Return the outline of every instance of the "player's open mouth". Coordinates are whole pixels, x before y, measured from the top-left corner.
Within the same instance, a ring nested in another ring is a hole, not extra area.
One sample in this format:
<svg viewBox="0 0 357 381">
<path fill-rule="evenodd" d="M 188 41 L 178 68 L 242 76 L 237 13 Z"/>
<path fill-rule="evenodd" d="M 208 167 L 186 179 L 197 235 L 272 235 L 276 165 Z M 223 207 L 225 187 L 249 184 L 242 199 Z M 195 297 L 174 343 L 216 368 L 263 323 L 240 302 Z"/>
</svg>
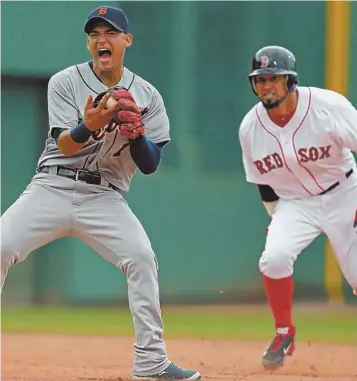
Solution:
<svg viewBox="0 0 357 381">
<path fill-rule="evenodd" d="M 265 93 L 262 95 L 266 98 L 270 98 L 269 99 L 275 96 L 275 93 Z"/>
<path fill-rule="evenodd" d="M 108 62 L 110 59 L 112 55 L 112 53 L 110 49 L 104 48 L 102 48 L 98 50 L 98 56 L 101 62 Z"/>
</svg>

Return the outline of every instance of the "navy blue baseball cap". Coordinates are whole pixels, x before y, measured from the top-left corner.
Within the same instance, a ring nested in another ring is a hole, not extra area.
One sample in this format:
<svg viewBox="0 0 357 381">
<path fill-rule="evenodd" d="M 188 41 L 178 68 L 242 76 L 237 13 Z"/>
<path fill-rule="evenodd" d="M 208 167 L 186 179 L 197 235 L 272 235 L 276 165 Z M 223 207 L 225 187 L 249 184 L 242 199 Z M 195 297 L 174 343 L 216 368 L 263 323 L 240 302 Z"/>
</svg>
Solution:
<svg viewBox="0 0 357 381">
<path fill-rule="evenodd" d="M 121 9 L 108 6 L 100 6 L 92 11 L 88 16 L 88 19 L 84 27 L 84 32 L 88 34 L 91 30 L 93 20 L 103 20 L 107 22 L 120 32 L 128 33 L 129 25 L 128 20 L 126 16 L 124 11 Z"/>
</svg>

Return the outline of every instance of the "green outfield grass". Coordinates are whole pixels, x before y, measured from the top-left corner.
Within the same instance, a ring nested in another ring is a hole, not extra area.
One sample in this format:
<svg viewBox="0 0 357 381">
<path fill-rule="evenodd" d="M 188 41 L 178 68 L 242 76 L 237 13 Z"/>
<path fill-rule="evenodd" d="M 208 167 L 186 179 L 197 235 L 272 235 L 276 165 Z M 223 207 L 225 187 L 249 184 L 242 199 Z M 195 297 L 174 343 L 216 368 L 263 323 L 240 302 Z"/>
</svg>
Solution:
<svg viewBox="0 0 357 381">
<path fill-rule="evenodd" d="M 163 307 L 163 314 L 166 338 L 242 339 L 247 340 L 266 340 L 271 338 L 272 332 L 272 319 L 267 308 L 254 309 L 246 308 L 228 308 L 217 306 L 200 308 L 188 307 Z M 4 308 L 2 310 L 2 332 L 42 333 L 81 334 L 117 335 L 133 335 L 133 325 L 131 316 L 127 308 L 34 308 Z M 314 311 L 304 310 L 295 312 L 295 322 L 298 328 L 298 341 L 309 341 L 333 342 L 357 344 L 357 310 L 345 311 L 328 310 Z"/>
</svg>

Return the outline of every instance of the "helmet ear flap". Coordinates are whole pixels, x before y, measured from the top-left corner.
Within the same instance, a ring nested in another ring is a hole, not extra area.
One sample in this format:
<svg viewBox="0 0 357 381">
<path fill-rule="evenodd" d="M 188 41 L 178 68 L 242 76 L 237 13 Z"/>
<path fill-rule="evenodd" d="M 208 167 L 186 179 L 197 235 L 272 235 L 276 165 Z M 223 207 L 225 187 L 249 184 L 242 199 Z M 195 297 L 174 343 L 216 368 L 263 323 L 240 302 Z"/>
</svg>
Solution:
<svg viewBox="0 0 357 381">
<path fill-rule="evenodd" d="M 296 86 L 298 83 L 297 77 L 296 77 L 293 75 L 288 75 L 286 81 L 287 90 L 290 92 L 293 92 L 295 90 Z"/>
<path fill-rule="evenodd" d="M 255 95 L 257 95 L 256 84 L 256 77 L 254 76 L 250 77 L 249 78 L 251 85 L 253 91 Z"/>
</svg>

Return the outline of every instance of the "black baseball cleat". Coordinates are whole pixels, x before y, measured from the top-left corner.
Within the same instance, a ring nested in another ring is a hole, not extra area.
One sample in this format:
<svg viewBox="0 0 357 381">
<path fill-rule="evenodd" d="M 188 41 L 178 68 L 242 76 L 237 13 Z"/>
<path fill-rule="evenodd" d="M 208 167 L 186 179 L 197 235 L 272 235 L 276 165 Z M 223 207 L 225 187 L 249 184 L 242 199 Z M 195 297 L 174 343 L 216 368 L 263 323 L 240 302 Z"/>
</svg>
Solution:
<svg viewBox="0 0 357 381">
<path fill-rule="evenodd" d="M 285 356 L 291 356 L 295 349 L 295 327 L 291 327 L 283 328 L 277 328 L 277 332 L 276 335 L 268 348 L 265 352 L 262 359 L 262 364 L 266 370 L 275 370 L 283 366 L 284 362 Z"/>
</svg>

